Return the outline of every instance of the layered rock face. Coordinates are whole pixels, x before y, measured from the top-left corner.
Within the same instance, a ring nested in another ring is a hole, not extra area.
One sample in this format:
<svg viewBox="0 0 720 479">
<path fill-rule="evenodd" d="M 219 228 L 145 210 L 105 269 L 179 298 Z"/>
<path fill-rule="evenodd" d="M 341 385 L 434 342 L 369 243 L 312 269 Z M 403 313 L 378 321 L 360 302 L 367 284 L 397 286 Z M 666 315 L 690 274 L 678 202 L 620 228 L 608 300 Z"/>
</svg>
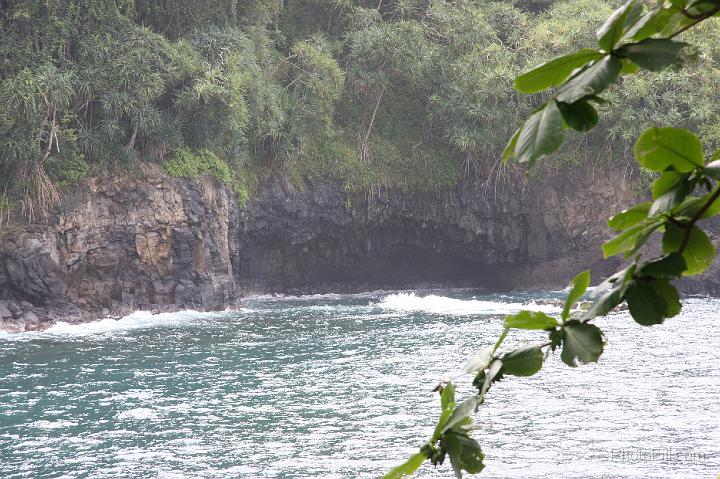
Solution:
<svg viewBox="0 0 720 479">
<path fill-rule="evenodd" d="M 79 321 L 137 310 L 217 309 L 236 306 L 245 292 L 314 292 L 426 286 L 468 286 L 502 289 L 561 286 L 579 269 L 591 267 L 600 272 L 617 265 L 602 262 L 598 244 L 610 234 L 604 225 L 608 216 L 634 200 L 630 181 L 619 172 L 587 169 L 538 180 L 464 184 L 444 193 L 420 194 L 389 190 L 364 194 L 350 193 L 332 181 L 305 185 L 302 189 L 273 178 L 259 187 L 247 204 L 240 208 L 232 192 L 207 176 L 194 181 L 159 177 L 155 179 L 97 179 L 65 196 L 58 210 L 39 222 L 4 225 L 0 234 L 0 317 L 8 330 L 38 329 L 54 319 Z"/>
<path fill-rule="evenodd" d="M 605 225 L 608 215 L 635 201 L 630 180 L 621 173 L 587 170 L 537 180 L 496 183 L 464 184 L 450 191 L 423 195 L 390 190 L 360 196 L 346 194 L 339 186 L 326 183 L 308 185 L 302 191 L 274 180 L 261 188 L 240 214 L 240 232 L 236 278 L 243 287 L 255 291 L 328 291 L 398 287 L 450 285 L 484 286 L 493 289 L 562 285 L 583 265 L 599 267 L 606 270 L 616 265 L 601 261 L 599 245 L 610 233 Z"/>
<path fill-rule="evenodd" d="M 43 322 L 55 319 L 78 321 L 111 314 L 125 314 L 137 309 L 164 310 L 189 309 L 219 309 L 237 304 L 239 294 L 233 274 L 232 259 L 238 255 L 231 247 L 230 238 L 237 238 L 238 208 L 233 196 L 208 177 L 197 182 L 175 181 L 160 177 L 156 181 L 127 179 L 111 181 L 94 180 L 86 187 L 66 196 L 57 212 L 39 223 L 4 226 L 0 246 L 0 315 L 17 329 L 41 328 Z"/>
</svg>

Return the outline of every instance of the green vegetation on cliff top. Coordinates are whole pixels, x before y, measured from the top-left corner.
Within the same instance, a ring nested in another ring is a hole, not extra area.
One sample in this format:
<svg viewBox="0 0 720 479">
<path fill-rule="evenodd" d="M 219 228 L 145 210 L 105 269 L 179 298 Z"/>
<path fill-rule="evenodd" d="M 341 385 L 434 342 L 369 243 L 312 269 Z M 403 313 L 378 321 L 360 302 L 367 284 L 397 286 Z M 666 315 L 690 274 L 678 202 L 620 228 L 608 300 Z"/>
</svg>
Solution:
<svg viewBox="0 0 720 479">
<path fill-rule="evenodd" d="M 6 204 L 24 198 L 27 208 L 43 207 L 57 199 L 56 187 L 69 186 L 89 175 L 127 167 L 139 161 L 156 162 L 174 176 L 214 175 L 244 196 L 255 178 L 274 172 L 293 178 L 334 177 L 353 189 L 383 186 L 422 189 L 445 188 L 468 176 L 486 177 L 497 170 L 500 153 L 518 122 L 538 100 L 513 91 L 512 82 L 518 74 L 558 54 L 592 44 L 593 28 L 611 13 L 616 1 L 576 0 L 559 1 L 315 0 L 174 0 L 9 0 L 0 2 L 0 196 Z M 670 124 L 694 128 L 712 148 L 720 141 L 720 53 L 716 46 L 720 37 L 717 21 L 711 21 L 688 36 L 701 50 L 695 67 L 629 76 L 611 96 L 598 129 L 570 139 L 557 157 L 557 162 L 628 161 L 634 139 L 649 124 Z"/>
</svg>

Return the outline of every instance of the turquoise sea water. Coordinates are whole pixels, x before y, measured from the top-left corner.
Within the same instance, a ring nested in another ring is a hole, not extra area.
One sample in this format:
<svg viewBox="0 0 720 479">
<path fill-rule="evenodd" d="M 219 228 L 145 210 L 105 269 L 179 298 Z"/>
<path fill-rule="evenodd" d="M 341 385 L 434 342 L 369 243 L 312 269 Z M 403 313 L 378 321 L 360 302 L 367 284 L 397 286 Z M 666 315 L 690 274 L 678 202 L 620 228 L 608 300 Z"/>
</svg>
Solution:
<svg viewBox="0 0 720 479">
<path fill-rule="evenodd" d="M 462 365 L 479 349 L 492 343 L 501 330 L 501 316 L 534 299 L 559 298 L 560 293 L 475 296 L 472 291 L 453 290 L 409 293 L 383 292 L 344 296 L 259 298 L 248 301 L 244 310 L 220 313 L 136 314 L 123 319 L 74 326 L 59 324 L 47 332 L 0 336 L 0 478 L 376 478 L 410 454 L 430 435 L 439 406 L 432 389 L 439 379 L 458 376 Z M 720 299 L 688 299 L 683 314 L 660 327 L 642 328 L 622 312 L 600 321 L 609 342 L 599 364 L 570 369 L 553 357 L 534 378 L 512 378 L 497 385 L 475 419 L 483 427 L 474 434 L 485 450 L 487 468 L 478 478 L 717 478 L 720 466 Z M 417 477 L 452 477 L 447 465 L 436 470 L 426 464 Z M 470 377 L 460 379 L 460 395 L 471 392 Z M 512 339 L 517 343 L 539 337 L 529 333 Z M 550 312 L 557 308 L 535 305 Z"/>
</svg>

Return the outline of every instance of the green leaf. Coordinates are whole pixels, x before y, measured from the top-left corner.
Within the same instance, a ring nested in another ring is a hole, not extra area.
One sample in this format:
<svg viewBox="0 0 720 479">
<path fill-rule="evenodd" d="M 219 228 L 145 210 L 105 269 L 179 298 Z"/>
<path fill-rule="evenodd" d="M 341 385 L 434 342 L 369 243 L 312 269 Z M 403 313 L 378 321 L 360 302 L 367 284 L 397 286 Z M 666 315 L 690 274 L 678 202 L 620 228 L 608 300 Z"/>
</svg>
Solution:
<svg viewBox="0 0 720 479">
<path fill-rule="evenodd" d="M 613 12 L 596 34 L 599 46 L 606 51 L 610 52 L 622 37 L 626 27 L 635 23 L 639 18 L 643 8 L 634 0 L 630 0 Z"/>
<path fill-rule="evenodd" d="M 684 42 L 679 42 L 664 38 L 648 38 L 637 43 L 629 44 L 622 47 L 616 52 L 620 57 L 627 58 L 640 67 L 652 71 L 659 71 L 668 67 L 682 65 L 684 58 L 681 52 L 690 45 Z"/>
<path fill-rule="evenodd" d="M 636 74 L 639 69 L 638 65 L 632 62 L 626 58 L 621 58 L 621 74 L 629 75 Z"/>
<path fill-rule="evenodd" d="M 489 366 L 487 374 L 485 374 L 484 379 L 483 385 L 480 389 L 480 395 L 483 396 L 487 391 L 492 383 L 501 371 L 502 367 L 502 360 L 496 359 Z"/>
<path fill-rule="evenodd" d="M 444 386 L 441 396 L 441 408 L 443 411 L 451 408 L 451 404 L 455 404 L 455 387 L 453 383 L 449 382 Z"/>
<path fill-rule="evenodd" d="M 430 442 L 434 443 L 436 441 L 440 438 L 443 430 L 453 412 L 455 403 L 451 403 L 451 408 L 445 409 L 442 412 L 437 422 L 432 436 Z"/>
<path fill-rule="evenodd" d="M 590 283 L 590 271 L 587 270 L 580 273 L 573 279 L 571 283 L 573 286 L 566 299 L 562 313 L 562 319 L 565 320 L 568 318 L 570 309 L 583 295 L 587 289 Z"/>
<path fill-rule="evenodd" d="M 686 263 L 684 257 L 678 253 L 671 253 L 663 257 L 649 262 L 642 266 L 638 272 L 642 276 L 660 279 L 675 279 L 680 277 L 686 268 Z"/>
<path fill-rule="evenodd" d="M 474 413 L 478 405 L 479 399 L 477 396 L 471 396 L 458 405 L 455 409 L 445 425 L 443 427 L 441 431 L 443 433 L 455 427 L 471 424 L 472 420 L 471 414 Z"/>
<path fill-rule="evenodd" d="M 655 180 L 654 180 L 651 187 L 653 199 L 656 199 L 675 187 L 680 181 L 683 181 L 688 178 L 688 175 L 672 171 L 665 171 Z"/>
<path fill-rule="evenodd" d="M 651 282 L 654 288 L 663 299 L 666 304 L 665 317 L 670 318 L 675 316 L 680 313 L 682 306 L 679 294 L 676 288 L 667 280 L 658 280 Z"/>
<path fill-rule="evenodd" d="M 596 63 L 587 68 L 572 78 L 560 88 L 556 99 L 561 102 L 568 103 L 573 103 L 587 96 L 596 95 L 600 93 L 618 78 L 621 68 L 621 64 L 619 59 L 611 55 L 607 55 Z"/>
<path fill-rule="evenodd" d="M 563 141 L 563 135 L 564 121 L 555 101 L 551 100 L 527 119 L 520 132 L 515 149 L 516 158 L 519 163 L 531 166 L 539 159 L 557 150 Z"/>
<path fill-rule="evenodd" d="M 640 136 L 634 147 L 635 159 L 641 166 L 654 171 L 662 171 L 671 167 L 679 172 L 689 172 L 698 167 L 702 167 L 704 163 L 702 146 L 697 136 L 688 130 L 681 128 L 665 127 L 667 128 L 649 128 Z"/>
<path fill-rule="evenodd" d="M 433 443 L 439 439 L 441 434 L 445 427 L 455 408 L 455 387 L 453 383 L 449 382 L 444 387 L 441 394 L 441 411 L 442 411 L 434 429 L 434 432 L 431 441 Z"/>
<path fill-rule="evenodd" d="M 504 341 L 506 338 L 509 332 L 509 328 L 504 328 L 504 329 L 494 346 L 492 352 L 495 353 Z"/>
<path fill-rule="evenodd" d="M 598 123 L 598 114 L 594 107 L 585 100 L 579 100 L 574 103 L 568 104 L 561 102 L 557 104 L 560 111 L 567 126 L 574 130 L 582 132 L 591 130 Z"/>
<path fill-rule="evenodd" d="M 531 376 L 538 372 L 542 366 L 544 355 L 540 347 L 534 346 L 528 346 L 505 354 L 502 359 L 502 370 L 503 374 L 519 376 Z"/>
<path fill-rule="evenodd" d="M 425 455 L 422 453 L 416 453 L 409 458 L 406 462 L 394 468 L 385 475 L 384 474 L 383 479 L 401 479 L 404 477 L 413 475 L 426 459 Z"/>
<path fill-rule="evenodd" d="M 607 278 L 599 285 L 595 288 L 591 294 L 593 298 L 598 296 L 612 286 L 623 285 L 628 284 L 637 269 L 637 265 L 634 263 L 627 267 L 613 274 Z"/>
<path fill-rule="evenodd" d="M 649 216 L 666 213 L 671 211 L 676 207 L 681 204 L 694 188 L 694 184 L 688 181 L 681 181 L 654 201 L 648 213 Z"/>
<path fill-rule="evenodd" d="M 638 252 L 647 241 L 652 234 L 654 232 L 663 226 L 665 220 L 656 218 L 654 222 L 650 223 L 646 229 L 642 231 L 640 235 L 635 239 L 635 243 L 633 247 L 628 250 L 624 252 L 624 257 L 628 258 L 638 253 Z"/>
<path fill-rule="evenodd" d="M 710 264 L 714 261 L 715 255 L 715 249 L 712 243 L 706 234 L 696 226 L 692 227 L 686 246 L 682 254 L 685 260 L 687 267 L 682 276 L 696 275 L 704 272 Z M 662 247 L 664 253 L 678 252 L 685 241 L 686 235 L 686 229 L 677 226 L 672 224 L 668 224 L 663 239 Z"/>
<path fill-rule="evenodd" d="M 593 305 L 582 316 L 584 320 L 592 319 L 593 318 L 606 315 L 617 306 L 623 302 L 626 289 L 626 286 L 617 286 L 608 291 L 594 301 Z"/>
<path fill-rule="evenodd" d="M 558 326 L 558 321 L 544 313 L 540 312 L 522 311 L 516 314 L 507 316 L 504 321 L 504 327 L 508 329 L 512 328 L 516 329 L 539 330 L 545 330 Z"/>
<path fill-rule="evenodd" d="M 647 218 L 652 202 L 645 202 L 632 206 L 631 208 L 624 210 L 610 218 L 608 225 L 613 229 L 617 231 L 621 231 L 642 221 Z"/>
<path fill-rule="evenodd" d="M 464 470 L 471 474 L 476 474 L 481 472 L 484 468 L 483 459 L 484 461 L 484 455 L 478 443 L 463 432 L 449 431 L 443 436 L 443 443 L 449 455 L 452 467 L 455 471 L 456 475 L 462 473 L 460 471 Z"/>
<path fill-rule="evenodd" d="M 625 297 L 631 315 L 636 322 L 642 325 L 648 326 L 661 323 L 664 321 L 667 305 L 663 299 L 651 284 L 643 281 L 632 281 L 628 288 Z"/>
<path fill-rule="evenodd" d="M 550 346 L 551 351 L 555 351 L 562 343 L 563 337 L 563 329 L 554 329 L 549 332 Z"/>
<path fill-rule="evenodd" d="M 710 158 L 711 161 L 720 160 L 720 149 L 717 149 Z"/>
<path fill-rule="evenodd" d="M 563 326 L 563 342 L 561 358 L 566 365 L 573 367 L 577 366 L 577 361 L 583 363 L 596 362 L 603 351 L 604 346 L 602 336 L 602 332 L 594 325 L 586 323 L 574 323 Z"/>
<path fill-rule="evenodd" d="M 685 199 L 682 204 L 677 207 L 673 210 L 673 216 L 677 218 L 680 222 L 693 217 L 704 205 L 703 197 L 696 197 L 692 196 Z"/>
<path fill-rule="evenodd" d="M 685 14 L 681 8 L 674 8 L 669 10 L 667 14 L 660 20 L 658 22 L 659 32 L 661 36 L 668 36 L 682 29 L 691 25 L 696 21 Z"/>
<path fill-rule="evenodd" d="M 520 129 L 518 129 L 511 138 L 503 151 L 501 156 L 503 163 L 507 163 L 511 158 L 515 156 L 515 151 L 518 139 L 520 135 Z"/>
<path fill-rule="evenodd" d="M 626 268 L 614 274 L 601 283 L 593 292 L 593 296 L 600 297 L 595 299 L 592 306 L 582 314 L 582 319 L 586 321 L 599 316 L 605 316 L 614 308 L 623 302 L 625 293 L 636 269 L 636 265 L 632 264 Z"/>
<path fill-rule="evenodd" d="M 712 200 L 712 204 L 706 209 L 700 217 L 702 219 L 707 219 L 720 214 L 720 200 L 717 199 L 713 200 L 713 195 L 717 192 L 714 190 L 709 193 L 700 197 L 694 197 L 687 200 L 678 208 L 676 210 L 676 215 L 682 216 L 693 217 L 700 212 L 701 209 L 704 208 L 707 203 Z"/>
<path fill-rule="evenodd" d="M 717 0 L 694 0 L 687 5 L 687 10 L 690 15 L 695 16 L 701 15 L 710 12 L 716 8 L 720 7 L 720 2 Z"/>
<path fill-rule="evenodd" d="M 635 41 L 640 41 L 653 35 L 659 32 L 664 22 L 671 14 L 670 12 L 659 5 L 648 12 L 640 18 L 627 30 L 624 36 L 624 39 L 631 39 Z"/>
<path fill-rule="evenodd" d="M 562 84 L 576 69 L 581 68 L 591 62 L 602 58 L 604 54 L 595 49 L 583 49 L 576 52 L 558 57 L 516 78 L 515 83 L 515 89 L 524 93 L 534 93 L 555 86 Z"/>
<path fill-rule="evenodd" d="M 605 257 L 606 258 L 622 253 L 628 254 L 633 252 L 646 241 L 647 237 L 654 231 L 661 226 L 662 220 L 656 219 L 652 221 L 645 221 L 632 226 L 623 231 L 618 235 L 602 245 L 602 249 Z"/>
<path fill-rule="evenodd" d="M 656 6 L 650 11 L 638 20 L 626 33 L 624 38 L 631 38 L 635 41 L 640 41 L 659 33 L 663 36 L 668 36 L 682 28 L 689 25 L 695 21 L 683 12 L 684 6 L 679 5 L 688 2 L 671 0 L 671 5 L 667 8 L 664 2 L 660 1 L 656 2 Z"/>
</svg>

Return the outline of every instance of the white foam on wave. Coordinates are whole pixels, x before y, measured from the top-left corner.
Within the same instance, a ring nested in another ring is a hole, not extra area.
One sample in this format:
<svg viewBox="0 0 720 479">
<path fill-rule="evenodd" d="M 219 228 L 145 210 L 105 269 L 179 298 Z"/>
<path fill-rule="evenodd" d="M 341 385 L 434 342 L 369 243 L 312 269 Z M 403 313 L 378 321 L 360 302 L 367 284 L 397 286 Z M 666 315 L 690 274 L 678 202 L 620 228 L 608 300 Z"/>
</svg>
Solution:
<svg viewBox="0 0 720 479">
<path fill-rule="evenodd" d="M 144 408 L 140 407 L 121 412 L 116 415 L 116 420 L 136 420 L 140 421 L 145 420 L 151 420 L 158 419 L 159 415 L 153 410 L 149 408 Z"/>
<path fill-rule="evenodd" d="M 386 296 L 378 305 L 386 310 L 410 312 L 419 311 L 437 314 L 458 315 L 506 314 L 524 310 L 539 311 L 547 313 L 556 313 L 561 311 L 560 307 L 554 305 L 529 303 L 525 304 L 513 302 L 513 303 L 493 301 L 475 300 L 465 300 L 433 295 L 420 297 L 413 293 L 399 293 Z"/>
<path fill-rule="evenodd" d="M 290 300 L 294 301 L 315 300 L 320 300 L 325 299 L 336 300 L 350 298 L 357 298 L 376 297 L 388 293 L 388 290 L 372 290 L 368 291 L 355 293 L 321 293 L 301 295 L 295 295 L 279 293 L 265 294 L 256 294 L 247 296 L 242 299 L 245 301 L 271 301 L 275 300 L 280 301 Z"/>
<path fill-rule="evenodd" d="M 5 338 L 36 336 L 40 335 L 63 336 L 79 336 L 110 333 L 136 329 L 179 325 L 210 317 L 214 317 L 223 313 L 213 312 L 202 312 L 189 310 L 179 312 L 154 314 L 147 311 L 138 311 L 121 318 L 106 318 L 89 322 L 76 324 L 60 321 L 42 331 L 18 333 L 1 335 Z"/>
</svg>

